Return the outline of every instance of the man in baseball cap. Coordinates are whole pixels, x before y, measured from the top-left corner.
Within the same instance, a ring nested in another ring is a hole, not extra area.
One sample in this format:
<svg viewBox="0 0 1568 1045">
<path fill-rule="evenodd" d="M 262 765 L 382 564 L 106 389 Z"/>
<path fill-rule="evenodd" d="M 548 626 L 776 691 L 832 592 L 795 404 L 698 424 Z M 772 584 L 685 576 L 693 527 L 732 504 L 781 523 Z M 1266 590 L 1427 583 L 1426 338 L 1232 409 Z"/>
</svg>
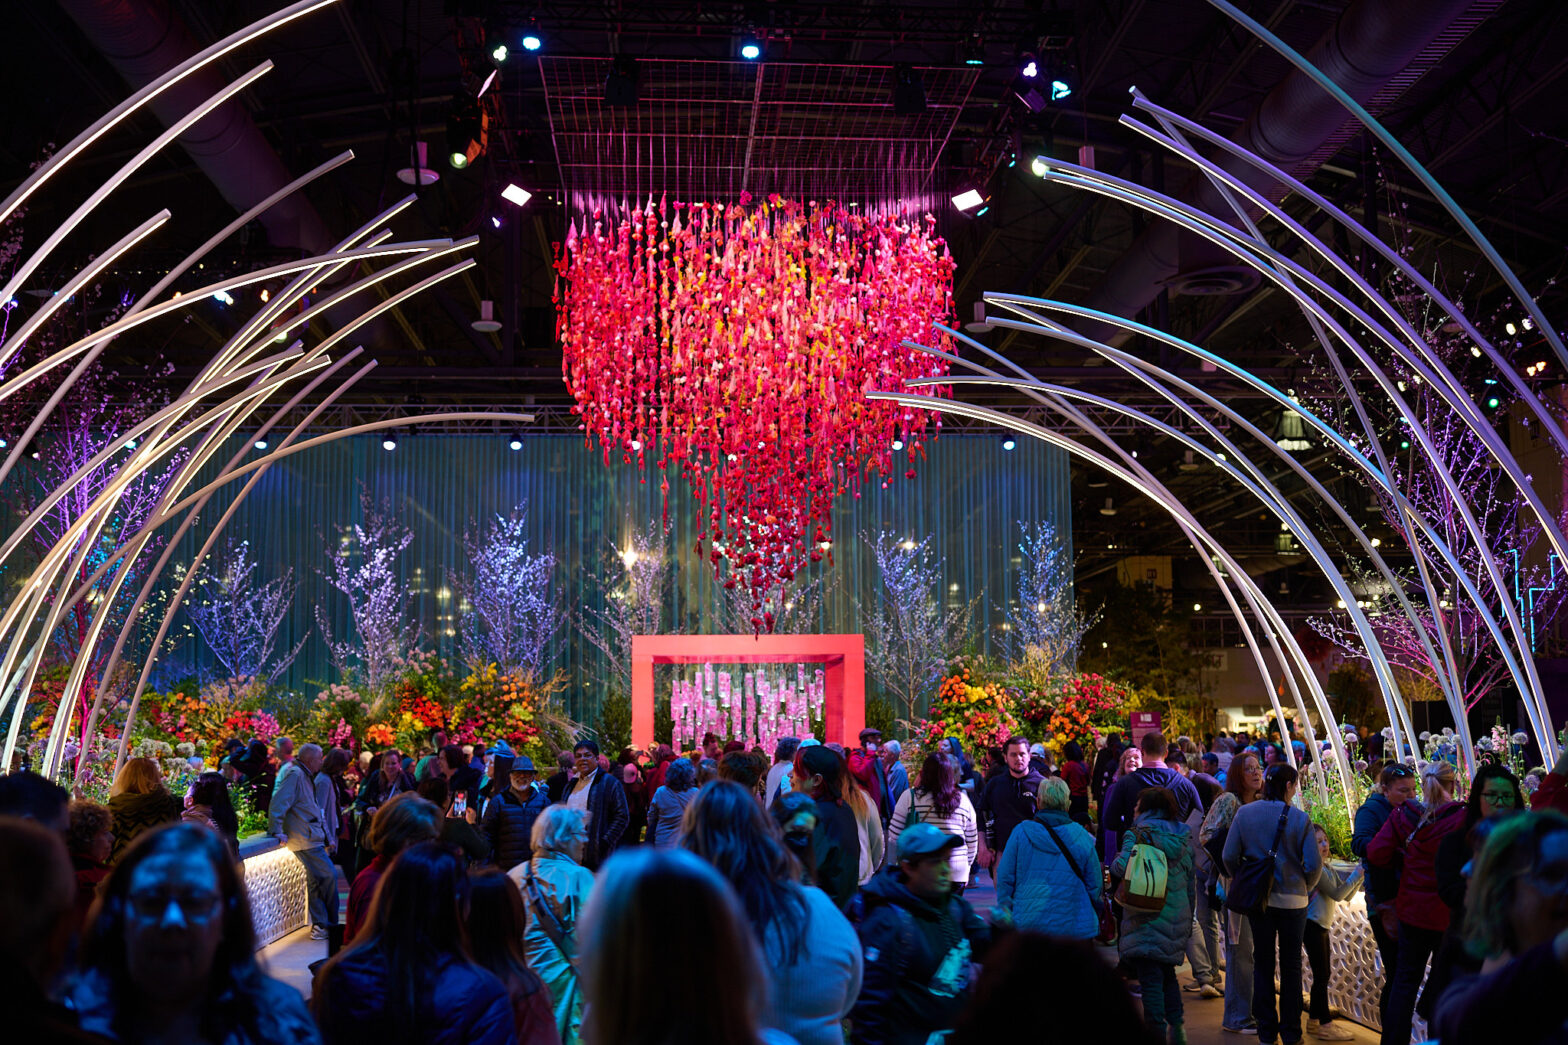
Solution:
<svg viewBox="0 0 1568 1045">
<path fill-rule="evenodd" d="M 922 1042 L 953 1027 L 969 996 L 970 965 L 990 944 L 990 929 L 951 887 L 951 852 L 965 841 L 923 821 L 899 833 L 895 863 L 871 878 L 850 909 L 861 916 L 857 928 L 865 955 L 862 989 L 851 1015 L 859 1041 Z"/>
</svg>

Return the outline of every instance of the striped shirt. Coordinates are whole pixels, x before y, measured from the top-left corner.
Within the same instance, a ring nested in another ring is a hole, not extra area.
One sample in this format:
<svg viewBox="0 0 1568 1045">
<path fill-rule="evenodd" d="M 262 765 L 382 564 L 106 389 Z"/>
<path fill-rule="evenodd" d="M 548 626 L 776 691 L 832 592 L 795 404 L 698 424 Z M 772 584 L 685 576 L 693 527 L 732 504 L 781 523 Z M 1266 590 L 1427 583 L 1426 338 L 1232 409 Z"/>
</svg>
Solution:
<svg viewBox="0 0 1568 1045">
<path fill-rule="evenodd" d="M 925 791 L 911 788 L 900 796 L 893 813 L 887 833 L 885 847 L 889 860 L 896 860 L 897 841 L 908 819 L 911 801 L 918 815 L 918 821 L 928 823 L 942 831 L 963 838 L 965 844 L 954 849 L 951 863 L 953 883 L 967 884 L 978 852 L 978 818 L 968 795 L 960 792 L 958 805 L 948 816 L 940 816 L 936 811 L 933 796 Z"/>
</svg>

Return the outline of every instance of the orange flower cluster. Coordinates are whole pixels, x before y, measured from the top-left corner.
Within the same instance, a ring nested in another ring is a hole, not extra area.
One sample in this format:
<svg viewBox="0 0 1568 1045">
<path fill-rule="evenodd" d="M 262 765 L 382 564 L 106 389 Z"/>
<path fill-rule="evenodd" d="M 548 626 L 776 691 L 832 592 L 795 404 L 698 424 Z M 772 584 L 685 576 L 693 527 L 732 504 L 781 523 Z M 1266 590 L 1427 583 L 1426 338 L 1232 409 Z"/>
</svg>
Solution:
<svg viewBox="0 0 1568 1045">
<path fill-rule="evenodd" d="M 933 701 L 927 718 L 916 726 L 916 738 L 929 745 L 947 736 L 959 736 L 967 746 L 996 747 L 1019 730 L 1012 691 L 993 682 L 976 683 L 967 667 L 943 680 Z"/>
</svg>

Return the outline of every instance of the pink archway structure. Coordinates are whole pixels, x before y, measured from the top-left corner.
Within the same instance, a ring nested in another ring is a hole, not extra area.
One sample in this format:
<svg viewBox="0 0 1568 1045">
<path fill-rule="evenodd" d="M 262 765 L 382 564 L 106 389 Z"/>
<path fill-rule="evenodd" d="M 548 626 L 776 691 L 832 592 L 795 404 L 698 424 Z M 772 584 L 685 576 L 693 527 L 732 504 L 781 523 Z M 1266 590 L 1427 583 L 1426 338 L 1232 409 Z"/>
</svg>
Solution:
<svg viewBox="0 0 1568 1045">
<path fill-rule="evenodd" d="M 819 663 L 825 665 L 824 738 L 851 747 L 857 746 L 865 715 L 865 663 L 864 638 L 862 634 L 774 635 L 638 635 L 632 637 L 632 741 L 643 749 L 653 745 L 655 712 L 654 665 L 701 663 L 745 664 L 766 663 Z"/>
</svg>

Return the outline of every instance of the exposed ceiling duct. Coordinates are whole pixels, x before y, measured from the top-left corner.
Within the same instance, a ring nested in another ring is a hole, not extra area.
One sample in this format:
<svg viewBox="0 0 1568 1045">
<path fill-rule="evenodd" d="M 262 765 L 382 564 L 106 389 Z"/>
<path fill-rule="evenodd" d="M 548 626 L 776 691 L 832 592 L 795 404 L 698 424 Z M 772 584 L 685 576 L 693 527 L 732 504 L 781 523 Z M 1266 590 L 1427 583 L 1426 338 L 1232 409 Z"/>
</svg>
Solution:
<svg viewBox="0 0 1568 1045">
<path fill-rule="evenodd" d="M 1360 103 L 1377 113 L 1416 77 L 1408 71 L 1431 66 L 1501 4 L 1503 0 L 1360 0 L 1345 11 L 1332 29 L 1308 52 L 1308 58 Z M 1165 221 L 1152 221 L 1084 302 L 1092 308 L 1130 318 L 1154 301 L 1162 290 L 1190 294 L 1239 293 L 1255 287 L 1257 276 L 1214 245 Z M 1236 137 L 1239 143 L 1297 176 L 1312 172 L 1350 136 L 1352 117 L 1328 94 L 1294 67 L 1259 103 Z M 1197 174 L 1174 195 L 1212 213 L 1227 214 L 1227 204 L 1204 175 Z M 1219 163 L 1255 188 L 1270 190 L 1276 187 L 1265 174 L 1228 156 Z M 1084 333 L 1117 344 L 1128 337 L 1098 323 Z"/>
<path fill-rule="evenodd" d="M 133 89 L 138 89 L 199 51 L 199 45 L 165 0 L 59 0 L 61 7 Z M 238 97 L 221 106 L 178 139 L 181 145 L 236 212 L 244 211 L 294 179 Z M 304 196 L 296 192 L 268 209 L 259 218 L 273 246 L 297 248 L 309 253 L 325 252 L 332 245 L 319 214 Z M 148 106 L 167 127 L 224 87 L 227 83 L 218 66 L 208 65 L 167 90 Z"/>
</svg>

